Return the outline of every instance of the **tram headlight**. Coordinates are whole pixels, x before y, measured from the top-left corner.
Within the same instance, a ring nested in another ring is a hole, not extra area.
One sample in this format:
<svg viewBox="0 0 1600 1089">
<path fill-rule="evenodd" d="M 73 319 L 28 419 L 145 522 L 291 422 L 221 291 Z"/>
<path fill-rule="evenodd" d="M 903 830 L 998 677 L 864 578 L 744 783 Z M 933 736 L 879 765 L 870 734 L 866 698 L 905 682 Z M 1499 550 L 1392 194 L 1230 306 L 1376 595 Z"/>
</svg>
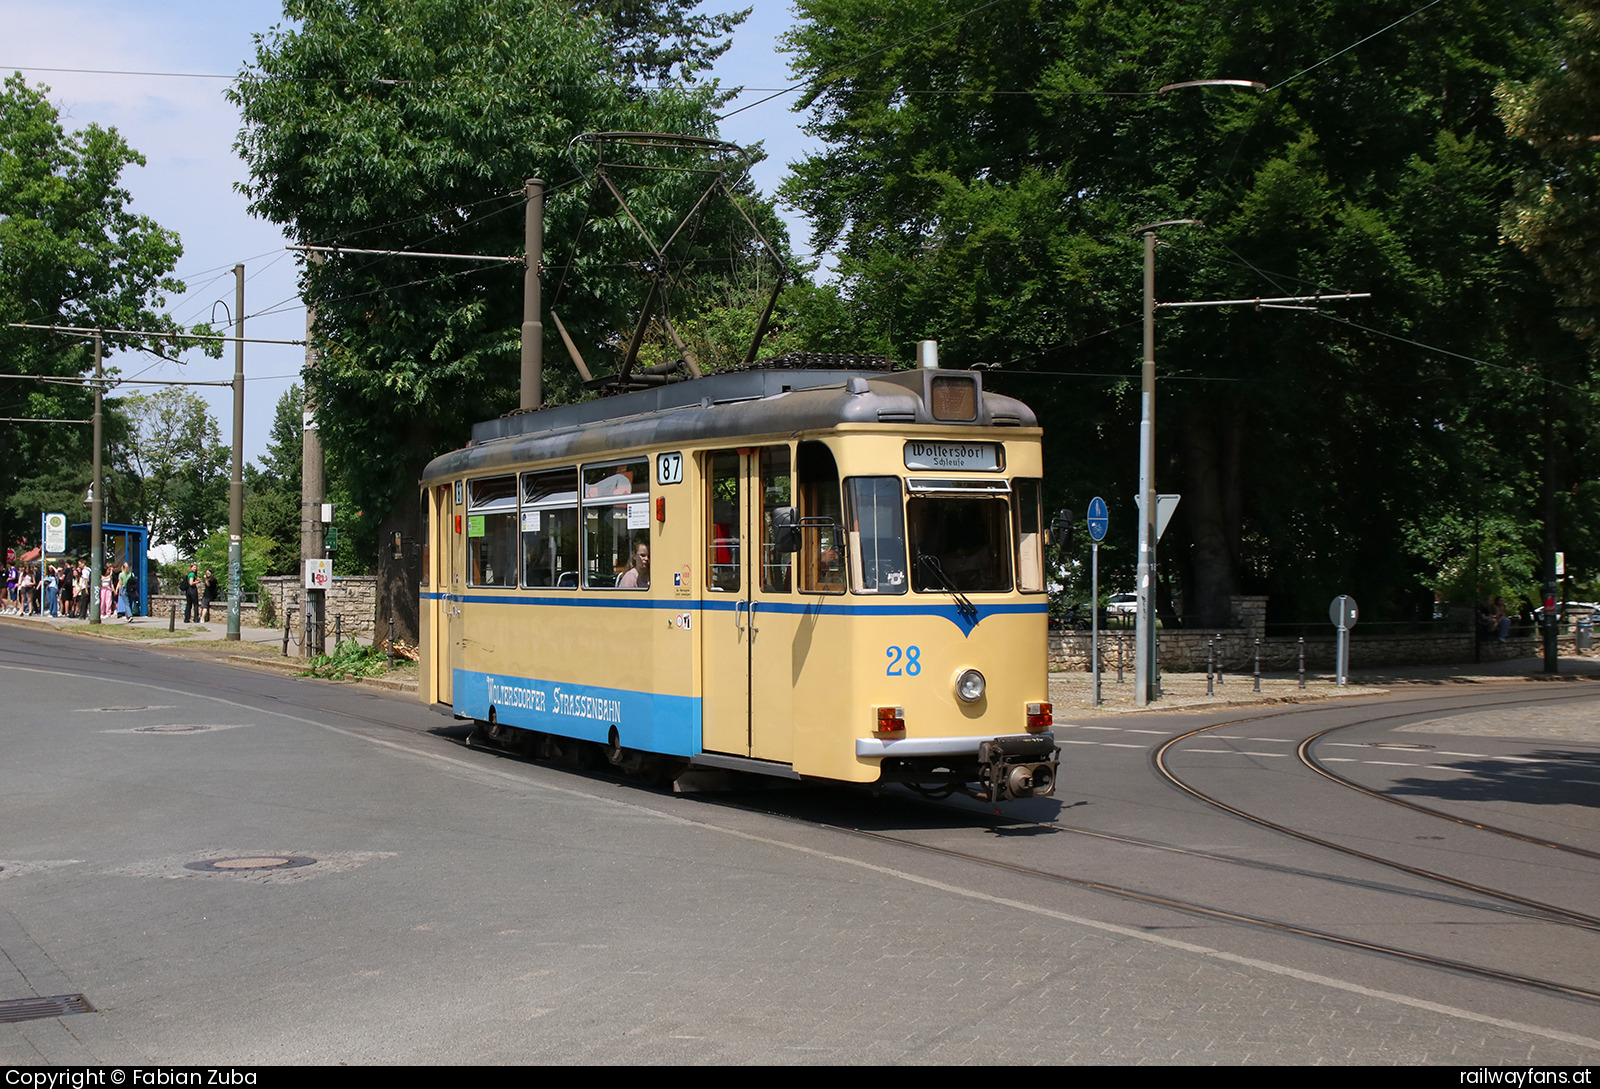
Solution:
<svg viewBox="0 0 1600 1089">
<path fill-rule="evenodd" d="M 985 693 L 986 685 L 984 676 L 977 669 L 969 669 L 962 672 L 957 678 L 955 688 L 958 698 L 967 703 L 975 703 L 982 699 Z"/>
</svg>

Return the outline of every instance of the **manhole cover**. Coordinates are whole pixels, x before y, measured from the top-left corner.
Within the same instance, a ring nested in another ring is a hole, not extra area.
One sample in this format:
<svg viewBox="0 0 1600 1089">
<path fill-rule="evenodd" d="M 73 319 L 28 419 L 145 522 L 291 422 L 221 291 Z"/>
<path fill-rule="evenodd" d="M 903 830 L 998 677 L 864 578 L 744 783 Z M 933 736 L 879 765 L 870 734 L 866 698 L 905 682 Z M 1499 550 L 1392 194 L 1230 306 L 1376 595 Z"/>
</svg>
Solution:
<svg viewBox="0 0 1600 1089">
<path fill-rule="evenodd" d="M 316 859 L 304 856 L 282 855 L 264 855 L 208 859 L 184 864 L 184 868 L 198 872 L 217 872 L 222 873 L 272 871 L 299 868 L 314 864 Z"/>
<path fill-rule="evenodd" d="M 82 994 L 66 995 L 0 1001 L 0 1023 L 13 1023 L 31 1020 L 46 1019 L 71 1014 L 94 1012 L 94 1008 Z"/>
<path fill-rule="evenodd" d="M 170 734 L 200 732 L 210 730 L 212 726 L 196 724 L 157 724 L 133 728 L 132 732 L 147 733 L 157 733 Z"/>
</svg>

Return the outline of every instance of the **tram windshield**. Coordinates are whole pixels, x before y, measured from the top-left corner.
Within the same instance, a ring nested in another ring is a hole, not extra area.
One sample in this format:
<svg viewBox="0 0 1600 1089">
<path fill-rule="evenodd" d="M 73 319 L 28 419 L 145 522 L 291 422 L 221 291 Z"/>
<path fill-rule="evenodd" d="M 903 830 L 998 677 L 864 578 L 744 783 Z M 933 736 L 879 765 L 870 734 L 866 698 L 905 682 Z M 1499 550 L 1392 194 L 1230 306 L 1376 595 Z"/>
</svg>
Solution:
<svg viewBox="0 0 1600 1089">
<path fill-rule="evenodd" d="M 1008 501 L 999 497 L 970 498 L 936 495 L 911 497 L 906 506 L 912 587 L 918 593 L 963 592 L 1006 592 L 1012 588 L 1010 527 L 1011 519 Z"/>
</svg>

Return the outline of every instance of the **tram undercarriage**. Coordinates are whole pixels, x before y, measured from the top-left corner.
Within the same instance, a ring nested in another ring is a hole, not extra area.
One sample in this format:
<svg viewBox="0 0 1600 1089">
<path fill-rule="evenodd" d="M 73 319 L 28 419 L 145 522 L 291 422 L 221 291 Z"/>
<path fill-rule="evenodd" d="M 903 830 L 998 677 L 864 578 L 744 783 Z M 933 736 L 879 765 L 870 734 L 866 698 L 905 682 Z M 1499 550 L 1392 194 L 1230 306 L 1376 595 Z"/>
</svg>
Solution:
<svg viewBox="0 0 1600 1089">
<path fill-rule="evenodd" d="M 975 757 L 886 757 L 880 763 L 880 778 L 870 786 L 897 784 L 932 800 L 962 794 L 984 802 L 1010 801 L 1054 795 L 1060 754 L 1050 733 L 998 737 L 980 744 Z M 704 773 L 707 769 L 688 759 L 622 747 L 613 728 L 608 745 L 500 724 L 491 708 L 489 721 L 476 721 L 466 743 L 584 771 L 610 766 L 628 777 L 653 785 L 676 781 L 687 772 Z M 757 772 L 744 771 L 740 774 L 759 776 Z M 696 789 L 704 789 L 703 777 Z"/>
</svg>

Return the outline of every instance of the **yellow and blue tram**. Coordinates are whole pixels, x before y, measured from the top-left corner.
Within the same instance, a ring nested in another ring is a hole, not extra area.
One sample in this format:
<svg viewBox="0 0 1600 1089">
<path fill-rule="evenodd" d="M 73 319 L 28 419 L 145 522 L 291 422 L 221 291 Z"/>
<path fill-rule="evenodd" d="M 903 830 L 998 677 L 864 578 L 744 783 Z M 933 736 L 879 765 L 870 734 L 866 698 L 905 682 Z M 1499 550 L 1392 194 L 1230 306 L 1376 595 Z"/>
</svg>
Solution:
<svg viewBox="0 0 1600 1089">
<path fill-rule="evenodd" d="M 1026 405 L 983 390 L 981 373 L 931 368 L 901 371 L 755 368 L 479 423 L 468 446 L 432 460 L 422 481 L 426 525 L 421 610 L 421 698 L 501 742 L 555 750 L 588 742 L 624 768 L 714 768 L 861 783 L 901 783 L 930 794 L 963 791 L 991 801 L 1053 793 L 1058 755 L 1048 694 L 1040 429 Z"/>
</svg>

